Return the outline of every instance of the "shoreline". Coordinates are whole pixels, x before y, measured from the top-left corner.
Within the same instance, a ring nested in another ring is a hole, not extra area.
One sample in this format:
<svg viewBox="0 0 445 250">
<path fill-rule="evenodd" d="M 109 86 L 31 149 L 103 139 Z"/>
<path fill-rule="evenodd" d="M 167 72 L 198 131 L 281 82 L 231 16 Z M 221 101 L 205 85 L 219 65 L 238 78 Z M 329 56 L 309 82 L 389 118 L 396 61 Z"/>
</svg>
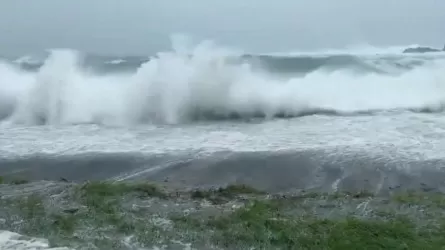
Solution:
<svg viewBox="0 0 445 250">
<path fill-rule="evenodd" d="M 236 184 L 208 189 L 193 189 L 174 188 L 168 183 L 154 183 L 145 181 L 117 182 L 96 181 L 80 183 L 45 181 L 31 182 L 3 178 L 3 182 L 0 186 L 0 228 L 23 235 L 48 239 L 50 247 L 68 247 L 74 249 L 156 249 L 221 249 L 259 249 L 263 248 L 286 249 L 298 246 L 302 249 L 341 249 L 347 247 L 384 249 L 405 246 L 409 249 L 437 249 L 445 244 L 445 193 L 418 190 L 406 191 L 395 191 L 388 195 L 377 195 L 365 190 L 357 192 L 334 192 L 326 193 L 307 191 L 280 193 L 267 192 L 247 185 Z"/>
<path fill-rule="evenodd" d="M 63 179 L 78 183 L 86 181 L 146 181 L 160 183 L 178 188 L 190 188 L 220 186 L 236 183 L 240 183 L 271 192 L 297 192 L 301 190 L 310 190 L 316 192 L 357 192 L 364 189 L 378 195 L 389 195 L 394 191 L 415 190 L 445 192 L 445 169 L 441 167 L 445 161 L 437 159 L 426 160 L 392 159 L 388 156 L 373 155 L 362 152 L 335 155 L 319 150 L 304 150 L 306 151 L 272 152 L 218 152 L 207 156 L 179 155 L 159 155 L 147 156 L 135 154 L 95 154 L 71 156 L 41 156 L 4 160 L 0 161 L 0 176 L 7 176 L 35 181 L 45 180 L 50 181 L 56 181 Z"/>
</svg>

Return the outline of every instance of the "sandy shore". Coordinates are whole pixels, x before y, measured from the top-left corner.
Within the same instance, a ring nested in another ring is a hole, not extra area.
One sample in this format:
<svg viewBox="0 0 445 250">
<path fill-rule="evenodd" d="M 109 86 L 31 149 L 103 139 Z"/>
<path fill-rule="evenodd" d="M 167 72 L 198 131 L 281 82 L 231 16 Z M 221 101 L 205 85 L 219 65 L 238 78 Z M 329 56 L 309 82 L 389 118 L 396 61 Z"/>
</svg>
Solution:
<svg viewBox="0 0 445 250">
<path fill-rule="evenodd" d="M 396 190 L 445 191 L 445 170 L 439 166 L 444 164 L 441 160 L 432 161 L 410 161 L 404 162 L 403 159 L 393 162 L 383 158 L 349 155 L 323 158 L 323 152 L 310 150 L 303 152 L 270 153 L 266 152 L 244 153 L 221 152 L 201 157 L 161 155 L 148 157 L 141 155 L 110 155 L 102 154 L 65 157 L 59 156 L 39 156 L 0 161 L 0 175 L 36 181 L 41 180 L 51 180 L 56 181 L 62 178 L 75 182 L 82 182 L 88 180 L 114 180 L 125 181 L 144 180 L 156 182 L 165 182 L 172 186 L 179 187 L 206 187 L 226 185 L 230 183 L 241 183 L 272 192 L 293 192 L 301 190 L 310 190 L 318 192 L 354 192 L 365 190 L 377 195 L 386 195 Z"/>
</svg>

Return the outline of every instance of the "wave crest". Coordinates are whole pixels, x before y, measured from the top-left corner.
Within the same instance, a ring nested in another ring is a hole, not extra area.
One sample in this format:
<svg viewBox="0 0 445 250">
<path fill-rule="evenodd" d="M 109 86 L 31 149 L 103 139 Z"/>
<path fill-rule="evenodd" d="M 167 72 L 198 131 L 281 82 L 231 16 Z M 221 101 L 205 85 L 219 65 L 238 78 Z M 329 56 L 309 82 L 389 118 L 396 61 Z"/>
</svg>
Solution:
<svg viewBox="0 0 445 250">
<path fill-rule="evenodd" d="M 125 125 L 144 123 L 166 123 L 171 124 L 189 122 L 202 119 L 225 119 L 259 117 L 287 117 L 318 113 L 340 114 L 350 114 L 399 109 L 440 111 L 445 97 L 445 83 L 443 75 L 444 62 L 439 60 L 396 74 L 384 74 L 374 73 L 358 75 L 353 72 L 345 70 L 330 71 L 319 69 L 307 74 L 298 76 L 277 76 L 254 67 L 247 61 L 239 59 L 238 54 L 209 42 L 204 42 L 194 47 L 175 44 L 172 51 L 160 53 L 141 65 L 135 73 L 130 72 L 98 75 L 80 66 L 83 58 L 80 53 L 70 50 L 53 50 L 38 72 L 28 72 L 9 64 L 0 64 L 0 118 L 14 124 L 40 125 L 45 124 L 99 123 Z"/>
</svg>

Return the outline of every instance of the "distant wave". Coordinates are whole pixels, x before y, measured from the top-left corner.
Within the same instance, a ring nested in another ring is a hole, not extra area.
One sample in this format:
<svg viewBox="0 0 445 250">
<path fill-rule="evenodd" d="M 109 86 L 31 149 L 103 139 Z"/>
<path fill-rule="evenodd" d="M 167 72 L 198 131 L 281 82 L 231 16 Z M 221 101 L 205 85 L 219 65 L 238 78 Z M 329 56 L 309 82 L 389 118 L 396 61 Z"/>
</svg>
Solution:
<svg viewBox="0 0 445 250">
<path fill-rule="evenodd" d="M 372 114 L 377 111 L 406 110 L 440 112 L 445 99 L 445 58 L 440 56 L 410 55 L 386 55 L 382 56 L 342 55 L 295 56 L 291 57 L 263 55 L 242 55 L 208 42 L 204 42 L 194 47 L 178 48 L 175 44 L 172 51 L 163 52 L 151 57 L 134 57 L 118 58 L 87 55 L 71 50 L 53 50 L 43 62 L 31 69 L 23 68 L 27 61 L 0 63 L 0 118 L 5 123 L 34 125 L 57 124 L 98 123 L 125 125 L 144 123 L 166 123 L 171 124 L 206 120 L 289 117 L 313 114 L 347 115 L 362 114 Z"/>
<path fill-rule="evenodd" d="M 428 62 L 432 58 L 409 58 L 409 61 L 405 58 L 396 56 L 384 58 L 380 57 L 376 58 L 367 58 L 350 55 L 332 55 L 304 56 L 295 56 L 291 57 L 287 56 L 253 55 L 244 55 L 232 58 L 232 62 L 248 63 L 252 66 L 273 74 L 306 74 L 321 69 L 330 71 L 337 70 L 349 70 L 364 73 L 390 73 L 395 71 L 408 70 Z M 144 64 L 152 59 L 145 57 L 119 58 L 105 58 L 101 56 L 85 55 L 78 66 L 84 70 L 91 71 L 98 74 L 135 72 Z M 23 70 L 37 73 L 44 64 L 46 59 L 40 61 L 29 58 L 29 61 L 22 59 L 12 62 Z M 384 65 L 383 67 L 378 65 Z"/>
<path fill-rule="evenodd" d="M 402 46 L 385 48 L 365 47 L 354 48 L 350 50 L 331 50 L 308 52 L 272 53 L 264 54 L 239 54 L 231 53 L 232 60 L 236 60 L 256 66 L 271 73 L 292 73 L 305 74 L 319 69 L 330 70 L 342 70 L 347 69 L 365 73 L 373 72 L 378 73 L 390 73 L 396 71 L 412 69 L 434 59 L 445 59 L 445 53 L 437 53 L 434 55 L 404 55 L 403 52 L 405 48 L 418 48 L 417 44 L 408 46 Z M 145 63 L 154 58 L 149 56 L 111 56 L 92 54 L 83 54 L 78 66 L 85 70 L 89 70 L 98 73 L 135 72 Z M 51 52 L 42 54 L 22 56 L 17 58 L 3 58 L 3 62 L 8 62 L 12 64 L 17 65 L 22 69 L 27 71 L 36 72 L 40 69 L 51 54 Z"/>
</svg>

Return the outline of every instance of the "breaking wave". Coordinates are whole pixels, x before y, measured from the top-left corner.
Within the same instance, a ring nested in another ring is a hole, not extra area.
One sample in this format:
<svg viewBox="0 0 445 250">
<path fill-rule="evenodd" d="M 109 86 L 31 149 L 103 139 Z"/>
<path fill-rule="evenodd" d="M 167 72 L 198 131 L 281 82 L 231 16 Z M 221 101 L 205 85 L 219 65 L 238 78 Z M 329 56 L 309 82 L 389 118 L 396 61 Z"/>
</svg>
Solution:
<svg viewBox="0 0 445 250">
<path fill-rule="evenodd" d="M 160 53 L 146 60 L 140 58 L 132 59 L 127 58 L 102 60 L 102 64 L 115 69 L 99 73 L 90 67 L 84 66 L 89 57 L 77 51 L 64 49 L 51 51 L 45 61 L 31 70 L 23 68 L 22 62 L 3 61 L 0 65 L 0 118 L 3 123 L 32 125 L 94 123 L 120 125 L 147 123 L 174 124 L 205 120 L 262 117 L 266 118 L 289 117 L 320 113 L 340 115 L 348 115 L 392 110 L 441 111 L 445 98 L 444 58 L 400 55 L 387 56 L 322 55 L 314 56 L 259 56 L 245 55 L 217 46 L 210 42 L 203 42 L 195 46 L 174 42 L 172 51 Z M 120 71 L 116 67 L 131 62 L 134 70 Z"/>
</svg>

